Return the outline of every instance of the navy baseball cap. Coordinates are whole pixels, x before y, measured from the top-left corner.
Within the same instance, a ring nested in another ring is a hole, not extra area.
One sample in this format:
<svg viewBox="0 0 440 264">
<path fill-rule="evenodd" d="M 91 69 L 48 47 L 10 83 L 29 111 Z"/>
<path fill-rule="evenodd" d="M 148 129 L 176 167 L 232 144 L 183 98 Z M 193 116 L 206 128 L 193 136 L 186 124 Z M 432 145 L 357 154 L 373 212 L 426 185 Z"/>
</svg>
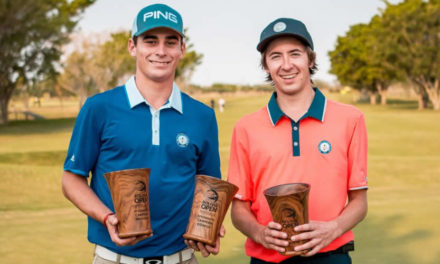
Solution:
<svg viewBox="0 0 440 264">
<path fill-rule="evenodd" d="M 266 48 L 269 43 L 276 38 L 284 36 L 292 36 L 301 40 L 313 50 L 314 48 L 312 39 L 305 25 L 300 21 L 295 19 L 289 18 L 279 18 L 269 24 L 262 32 L 260 36 L 260 41 L 257 46 L 257 50 L 262 53 Z"/>
<path fill-rule="evenodd" d="M 168 6 L 164 4 L 154 4 L 145 7 L 141 9 L 137 15 L 134 20 L 132 29 L 131 36 L 138 36 L 147 31 L 153 29 L 163 27 L 171 29 L 177 32 L 183 37 L 183 23 L 181 15 L 175 10 Z"/>
</svg>

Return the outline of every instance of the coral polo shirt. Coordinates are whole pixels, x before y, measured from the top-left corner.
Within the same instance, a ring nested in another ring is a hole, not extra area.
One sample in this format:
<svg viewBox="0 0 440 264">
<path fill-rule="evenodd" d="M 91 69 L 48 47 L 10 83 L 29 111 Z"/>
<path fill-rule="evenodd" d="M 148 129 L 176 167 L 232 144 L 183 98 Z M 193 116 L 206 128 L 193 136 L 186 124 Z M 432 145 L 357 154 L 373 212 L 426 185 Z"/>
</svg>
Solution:
<svg viewBox="0 0 440 264">
<path fill-rule="evenodd" d="M 267 106 L 254 113 L 244 117 L 236 123 L 232 137 L 229 166 L 228 180 L 240 188 L 235 198 L 251 202 L 251 210 L 260 224 L 267 225 L 272 219 L 269 207 L 263 193 L 265 189 L 281 184 L 297 182 L 303 182 L 311 185 L 309 196 L 309 220 L 320 221 L 328 221 L 334 219 L 340 215 L 346 205 L 348 192 L 352 190 L 367 189 L 367 136 L 364 115 L 353 106 L 342 104 L 328 99 L 315 87 L 315 96 L 307 113 L 296 122 L 285 115 L 280 108 L 276 100 L 276 93 L 273 94 Z M 280 262 L 288 257 L 266 248 L 248 238 L 245 245 L 247 255 L 270 262 Z M 348 231 L 319 252 L 324 252 L 336 249 L 354 239 L 352 231 Z"/>
</svg>

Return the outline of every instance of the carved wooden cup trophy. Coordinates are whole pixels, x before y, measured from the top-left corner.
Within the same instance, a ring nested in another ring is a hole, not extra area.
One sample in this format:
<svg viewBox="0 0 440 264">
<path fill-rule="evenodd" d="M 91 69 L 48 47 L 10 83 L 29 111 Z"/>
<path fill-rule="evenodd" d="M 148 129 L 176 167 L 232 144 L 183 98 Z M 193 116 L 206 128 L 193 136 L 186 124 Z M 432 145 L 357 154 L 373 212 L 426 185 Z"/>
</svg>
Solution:
<svg viewBox="0 0 440 264">
<path fill-rule="evenodd" d="M 124 238 L 143 235 L 152 236 L 154 231 L 151 228 L 149 205 L 149 199 L 148 188 L 150 168 L 140 168 L 109 172 L 104 174 L 105 177 L 109 186 L 114 206 L 118 220 L 118 225 L 119 237 Z"/>
<path fill-rule="evenodd" d="M 280 254 L 291 256 L 302 255 L 306 254 L 309 250 L 297 251 L 294 250 L 295 247 L 303 244 L 308 241 L 291 241 L 290 237 L 299 233 L 294 231 L 295 226 L 308 223 L 308 196 L 310 188 L 310 184 L 300 183 L 293 183 L 289 184 L 285 184 L 272 187 L 265 190 L 264 194 L 268 202 L 272 215 L 274 221 L 282 225 L 282 232 L 287 232 L 289 244 L 286 248 L 285 252 Z"/>
<path fill-rule="evenodd" d="M 215 246 L 217 237 L 222 223 L 231 202 L 235 194 L 238 190 L 238 187 L 226 181 L 221 180 L 214 177 L 203 175 L 196 175 L 196 183 L 191 213 L 186 232 L 183 236 L 186 239 L 199 241 L 210 245 Z"/>
</svg>

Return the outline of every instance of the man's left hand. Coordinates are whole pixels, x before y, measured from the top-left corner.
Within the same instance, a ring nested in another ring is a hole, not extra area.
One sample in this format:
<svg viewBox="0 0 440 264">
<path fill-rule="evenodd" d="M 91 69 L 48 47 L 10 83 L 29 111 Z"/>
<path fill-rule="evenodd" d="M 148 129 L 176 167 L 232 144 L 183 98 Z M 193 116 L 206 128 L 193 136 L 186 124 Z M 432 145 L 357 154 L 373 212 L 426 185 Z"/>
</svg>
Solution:
<svg viewBox="0 0 440 264">
<path fill-rule="evenodd" d="M 325 222 L 311 221 L 310 223 L 302 225 L 295 227 L 295 232 L 303 232 L 291 237 L 292 241 L 297 241 L 306 240 L 307 242 L 302 245 L 295 247 L 295 251 L 299 251 L 309 249 L 311 250 L 303 256 L 311 256 L 319 252 L 323 248 L 330 244 L 333 240 L 339 236 L 338 227 L 337 223 L 334 221 Z"/>
<path fill-rule="evenodd" d="M 220 229 L 219 234 L 217 238 L 215 247 L 212 246 L 204 243 L 192 240 L 185 240 L 185 244 L 190 248 L 192 248 L 196 251 L 200 251 L 203 257 L 207 257 L 211 254 L 216 255 L 219 253 L 220 247 L 220 238 L 225 236 L 225 231 L 226 233 L 224 226 L 222 225 Z"/>
</svg>

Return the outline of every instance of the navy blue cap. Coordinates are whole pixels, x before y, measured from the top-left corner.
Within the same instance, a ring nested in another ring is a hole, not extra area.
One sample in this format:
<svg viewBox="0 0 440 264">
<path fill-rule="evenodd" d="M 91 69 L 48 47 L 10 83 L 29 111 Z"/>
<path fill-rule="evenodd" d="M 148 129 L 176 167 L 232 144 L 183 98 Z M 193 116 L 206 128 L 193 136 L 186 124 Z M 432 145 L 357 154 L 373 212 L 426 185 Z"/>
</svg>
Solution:
<svg viewBox="0 0 440 264">
<path fill-rule="evenodd" d="M 312 39 L 305 25 L 300 21 L 295 19 L 289 18 L 279 18 L 268 25 L 262 32 L 260 36 L 260 41 L 257 46 L 257 50 L 262 53 L 267 47 L 270 41 L 274 40 L 276 38 L 284 36 L 292 36 L 301 40 L 313 50 L 314 48 Z"/>
</svg>

